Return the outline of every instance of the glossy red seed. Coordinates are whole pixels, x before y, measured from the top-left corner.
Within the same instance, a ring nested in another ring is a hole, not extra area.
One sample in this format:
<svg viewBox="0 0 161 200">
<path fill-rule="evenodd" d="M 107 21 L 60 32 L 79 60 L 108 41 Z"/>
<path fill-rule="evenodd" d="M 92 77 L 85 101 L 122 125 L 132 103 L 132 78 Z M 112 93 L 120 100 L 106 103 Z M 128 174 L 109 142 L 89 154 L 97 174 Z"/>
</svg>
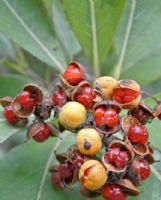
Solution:
<svg viewBox="0 0 161 200">
<path fill-rule="evenodd" d="M 104 116 L 105 110 L 102 106 L 98 106 L 100 107 L 97 107 L 94 113 L 94 118 L 96 125 L 97 126 L 101 126 L 105 125 L 105 120 Z"/>
<path fill-rule="evenodd" d="M 50 135 L 50 131 L 48 126 L 45 124 L 43 125 L 42 125 L 41 129 L 39 131 L 33 138 L 34 140 L 41 143 L 48 139 Z"/>
<path fill-rule="evenodd" d="M 15 124 L 19 122 L 19 119 L 14 113 L 11 105 L 7 106 L 4 108 L 3 114 L 6 119 L 8 122 L 8 123 L 13 124 Z"/>
<path fill-rule="evenodd" d="M 66 102 L 66 98 L 67 98 L 65 93 L 63 89 L 59 89 L 55 91 L 54 92 L 52 96 L 52 99 L 54 106 L 63 106 Z"/>
<path fill-rule="evenodd" d="M 111 148 L 111 150 L 110 148 L 106 154 L 106 157 L 109 163 L 112 163 L 117 157 L 120 153 L 120 148 Z"/>
<path fill-rule="evenodd" d="M 119 120 L 116 110 L 112 108 L 107 108 L 109 109 L 106 109 L 104 116 L 106 125 L 109 127 L 113 127 L 118 124 Z"/>
<path fill-rule="evenodd" d="M 74 166 L 71 164 L 67 162 L 65 163 L 61 163 L 59 166 L 58 170 L 59 174 L 62 179 L 69 179 L 73 177 L 74 171 Z"/>
<path fill-rule="evenodd" d="M 120 89 L 116 89 L 114 90 L 114 94 L 113 96 L 116 101 L 122 104 L 131 102 L 138 97 L 139 93 L 139 92 L 131 90 L 132 89 L 124 88 L 118 88 Z"/>
<path fill-rule="evenodd" d="M 32 93 L 29 91 L 22 91 L 18 96 L 18 100 L 19 104 L 21 104 L 22 105 L 27 103 L 32 96 Z"/>
<path fill-rule="evenodd" d="M 82 104 L 87 108 L 92 108 L 93 104 L 93 101 L 96 97 L 96 95 L 92 87 L 88 86 L 85 86 L 85 88 L 84 86 L 79 94 L 78 93 L 76 98 L 78 102 Z"/>
<path fill-rule="evenodd" d="M 26 103 L 22 104 L 23 108 L 27 110 L 32 110 L 35 105 L 37 104 L 37 100 L 33 98 L 30 98 Z"/>
<path fill-rule="evenodd" d="M 149 178 L 150 174 L 150 168 L 148 162 L 145 160 L 139 160 L 140 170 L 140 174 L 141 180 L 145 180 L 145 179 Z"/>
<path fill-rule="evenodd" d="M 146 129 L 143 125 L 134 125 L 130 127 L 128 132 L 128 136 L 129 140 L 133 143 L 137 143 L 143 145 L 148 141 L 149 135 Z"/>
<path fill-rule="evenodd" d="M 82 76 L 79 68 L 75 65 L 72 65 L 68 66 L 68 67 L 63 74 L 63 77 L 73 85 L 76 85 L 82 81 Z"/>
<path fill-rule="evenodd" d="M 61 188 L 61 182 L 59 172 L 53 172 L 51 176 L 51 181 L 54 187 L 59 188 Z"/>
<path fill-rule="evenodd" d="M 116 184 L 107 184 L 103 187 L 102 192 L 102 194 L 105 199 L 108 200 L 124 200 L 126 199 L 126 195 L 123 191 L 122 187 Z"/>
</svg>

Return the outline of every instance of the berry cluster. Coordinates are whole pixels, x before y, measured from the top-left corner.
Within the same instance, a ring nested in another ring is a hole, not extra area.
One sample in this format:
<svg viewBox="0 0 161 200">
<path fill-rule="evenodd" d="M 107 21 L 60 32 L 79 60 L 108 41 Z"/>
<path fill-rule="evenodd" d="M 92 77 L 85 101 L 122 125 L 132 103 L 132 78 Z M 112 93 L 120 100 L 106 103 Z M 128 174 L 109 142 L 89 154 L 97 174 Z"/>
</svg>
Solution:
<svg viewBox="0 0 161 200">
<path fill-rule="evenodd" d="M 56 86 L 54 88 L 53 92 L 49 94 L 45 94 L 40 87 L 34 84 L 29 84 L 24 87 L 23 91 L 14 98 L 9 97 L 5 97 L 0 100 L 1 105 L 4 107 L 4 116 L 9 123 L 14 125 L 17 124 L 26 125 L 31 114 L 35 117 L 29 128 L 27 134 L 28 139 L 32 138 L 36 141 L 42 143 L 50 137 L 56 136 L 66 129 L 76 134 L 76 144 L 70 147 L 66 152 L 60 154 L 54 153 L 60 165 L 51 166 L 51 179 L 52 183 L 56 188 L 63 189 L 67 189 L 78 180 L 80 183 L 80 191 L 83 196 L 90 198 L 102 195 L 107 200 L 125 200 L 129 196 L 135 196 L 139 195 L 139 191 L 137 187 L 150 176 L 150 165 L 155 162 L 153 155 L 153 149 L 149 141 L 149 134 L 146 128 L 146 124 L 156 118 L 161 119 L 161 102 L 157 100 L 157 106 L 152 109 L 143 102 L 141 90 L 139 84 L 133 80 L 120 80 L 118 81 L 111 77 L 107 76 L 99 77 L 92 85 L 87 79 L 87 74 L 85 68 L 77 62 L 73 61 L 69 65 L 65 71 L 59 75 Z"/>
</svg>

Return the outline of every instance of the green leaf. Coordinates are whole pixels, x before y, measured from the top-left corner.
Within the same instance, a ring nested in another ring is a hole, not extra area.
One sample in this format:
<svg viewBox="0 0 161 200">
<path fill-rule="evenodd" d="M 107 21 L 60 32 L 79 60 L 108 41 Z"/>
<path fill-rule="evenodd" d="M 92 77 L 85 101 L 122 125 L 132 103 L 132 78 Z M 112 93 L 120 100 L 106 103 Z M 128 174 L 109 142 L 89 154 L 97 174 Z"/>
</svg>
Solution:
<svg viewBox="0 0 161 200">
<path fill-rule="evenodd" d="M 61 45 L 65 53 L 66 57 L 69 63 L 72 59 L 73 59 L 75 55 L 79 53 L 81 50 L 80 44 L 78 42 L 76 37 L 71 29 L 67 20 L 60 2 L 60 0 L 52 0 L 52 5 L 53 19 L 54 27 L 57 37 L 58 38 Z"/>
<path fill-rule="evenodd" d="M 22 77 L 14 75 L 8 75 L 6 76 L 0 76 L 0 98 L 4 97 L 5 96 L 9 96 L 13 97 L 17 95 L 23 88 L 24 85 L 30 81 L 30 80 L 24 77 Z"/>
<path fill-rule="evenodd" d="M 111 46 L 114 34 L 122 12 L 124 5 L 125 0 L 105 0 L 107 1 L 101 0 L 65 0 L 63 3 L 65 11 L 73 29 L 77 36 L 84 51 L 87 56 L 92 62 L 95 71 L 95 75 L 99 76 L 99 67 L 104 61 L 107 55 L 108 51 Z"/>
<path fill-rule="evenodd" d="M 39 144 L 34 141 L 32 141 L 14 148 L 11 152 L 9 152 L 5 159 L 1 160 L 0 171 L 0 182 L 1 200 L 9 200 L 7 199 L 18 200 L 22 199 L 25 200 L 36 200 L 37 193 L 38 193 L 41 180 L 45 165 L 49 156 L 52 147 L 55 144 L 57 139 L 52 138 L 44 143 Z M 52 200 L 50 199 L 63 200 L 67 199 L 74 200 L 76 198 L 81 200 L 82 199 L 76 188 L 77 187 L 72 187 L 71 192 L 62 192 L 64 191 L 54 189 L 51 184 L 50 179 L 50 174 L 48 173 L 42 193 L 41 200 Z M 67 137 L 59 149 L 59 151 L 64 151 L 68 146 L 75 141 L 72 134 Z"/>
<path fill-rule="evenodd" d="M 44 62 L 59 70 L 63 70 L 63 66 L 65 65 L 65 60 L 59 45 L 55 38 L 53 34 L 52 28 L 51 28 L 43 9 L 40 1 L 34 0 L 20 0 L 22 1 L 16 0 L 0 0 L 0 30 L 2 31 L 16 42 L 23 48 Z"/>
<path fill-rule="evenodd" d="M 117 32 L 116 43 L 115 42 L 117 52 L 120 57 L 117 67 L 115 74 L 117 78 L 121 75 L 121 79 L 134 79 L 141 84 L 151 82 L 157 79 L 161 76 L 161 64 L 160 60 L 161 54 L 161 37 L 160 39 L 161 31 L 161 0 L 132 0 L 130 1 L 126 1 L 126 8 Z"/>
</svg>

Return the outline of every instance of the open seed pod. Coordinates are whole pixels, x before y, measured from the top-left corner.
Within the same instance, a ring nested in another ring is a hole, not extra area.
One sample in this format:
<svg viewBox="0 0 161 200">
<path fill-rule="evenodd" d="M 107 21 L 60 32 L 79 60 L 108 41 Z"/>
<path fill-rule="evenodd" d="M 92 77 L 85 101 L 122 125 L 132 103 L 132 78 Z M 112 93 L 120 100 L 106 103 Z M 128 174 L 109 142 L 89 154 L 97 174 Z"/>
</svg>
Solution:
<svg viewBox="0 0 161 200">
<path fill-rule="evenodd" d="M 13 111 L 17 117 L 23 118 L 27 118 L 32 114 L 34 113 L 35 107 L 34 107 L 31 109 L 25 109 L 20 105 L 18 101 L 18 97 L 16 97 L 13 102 L 12 105 L 13 107 Z"/>
<path fill-rule="evenodd" d="M 37 104 L 38 104 L 42 103 L 43 97 L 43 92 L 41 88 L 37 85 L 32 83 L 30 83 L 24 86 L 24 91 L 28 91 L 32 93 L 33 97 L 36 98 L 37 102 Z"/>
<path fill-rule="evenodd" d="M 2 107 L 5 107 L 9 105 L 13 102 L 13 98 L 11 97 L 4 97 L 0 99 L 0 105 L 2 105 Z"/>
<path fill-rule="evenodd" d="M 77 101 L 82 104 L 89 110 L 93 108 L 94 103 L 99 102 L 102 100 L 102 95 L 100 91 L 92 88 L 91 82 L 90 84 L 88 81 L 82 81 L 76 86 L 75 87 L 71 95 L 71 100 L 73 101 Z M 89 103 L 87 104 L 88 101 L 87 100 L 83 98 L 85 100 L 81 101 L 80 100 L 79 95 L 83 95 L 85 98 L 85 96 L 90 98 L 92 99 L 87 99 L 91 101 L 90 105 Z M 91 88 L 90 94 L 84 94 L 83 92 L 84 88 L 85 88 L 87 87 Z M 94 94 L 94 98 L 93 96 Z"/>
<path fill-rule="evenodd" d="M 143 102 L 142 102 L 138 105 L 139 106 L 135 108 L 129 112 L 130 114 L 137 118 L 138 121 L 142 124 L 146 124 L 147 122 L 151 122 L 155 117 L 155 116 L 152 109 L 149 107 Z"/>
<path fill-rule="evenodd" d="M 148 151 L 148 147 L 147 144 L 143 145 L 138 144 L 134 143 L 131 143 L 130 140 L 129 140 L 127 135 L 128 135 L 129 128 L 133 125 L 140 125 L 139 121 L 133 116 L 131 115 L 127 115 L 122 118 L 121 126 L 124 133 L 125 133 L 126 143 L 129 144 L 135 153 L 142 156 L 146 155 Z"/>
<path fill-rule="evenodd" d="M 86 71 L 85 67 L 83 65 L 76 61 L 71 61 L 73 62 L 69 63 L 68 68 L 70 66 L 74 66 L 78 68 L 79 68 L 81 75 L 81 81 L 85 80 L 87 78 Z M 64 78 L 63 73 L 61 73 L 60 72 L 59 77 L 64 87 L 67 88 L 73 89 L 74 88 L 74 84 L 73 86 L 69 81 Z"/>
<path fill-rule="evenodd" d="M 113 99 L 117 102 L 123 107 L 121 108 L 128 109 L 132 109 L 136 107 L 137 107 L 141 100 L 141 96 L 140 87 L 138 83 L 136 81 L 132 80 L 120 80 L 118 86 L 114 88 L 113 93 Z"/>
<path fill-rule="evenodd" d="M 146 161 L 150 164 L 152 164 L 157 161 L 154 159 L 154 150 L 152 146 L 150 145 L 148 145 L 148 151 L 146 155 L 144 157 Z"/>
<path fill-rule="evenodd" d="M 114 163 L 109 163 L 106 156 L 106 154 L 107 153 L 103 154 L 102 158 L 102 162 L 108 171 L 119 173 L 124 172 L 129 164 L 133 161 L 134 157 L 134 153 L 132 149 L 127 143 L 120 140 L 113 140 L 109 145 L 109 149 L 116 148 L 118 147 L 119 148 L 124 151 L 128 152 L 129 158 L 126 165 L 124 166 L 126 167 L 118 167 L 113 164 Z"/>
<path fill-rule="evenodd" d="M 101 135 L 107 137 L 119 131 L 121 127 L 120 122 L 118 122 L 118 124 L 113 127 L 109 127 L 105 125 L 106 126 L 100 126 L 100 127 L 96 125 L 95 121 L 94 120 L 94 125 L 96 130 L 99 132 L 100 132 Z M 94 113 L 95 111 L 97 108 L 97 107 L 101 106 L 105 108 L 105 109 L 112 108 L 116 110 L 116 111 L 118 115 L 121 111 L 121 108 L 119 104 L 117 102 L 106 100 L 102 100 L 104 101 L 97 102 L 94 106 Z"/>
<path fill-rule="evenodd" d="M 117 184 L 123 187 L 123 191 L 128 195 L 133 196 L 138 196 L 140 192 L 138 190 L 134 184 L 128 179 L 122 179 L 118 181 Z"/>
</svg>

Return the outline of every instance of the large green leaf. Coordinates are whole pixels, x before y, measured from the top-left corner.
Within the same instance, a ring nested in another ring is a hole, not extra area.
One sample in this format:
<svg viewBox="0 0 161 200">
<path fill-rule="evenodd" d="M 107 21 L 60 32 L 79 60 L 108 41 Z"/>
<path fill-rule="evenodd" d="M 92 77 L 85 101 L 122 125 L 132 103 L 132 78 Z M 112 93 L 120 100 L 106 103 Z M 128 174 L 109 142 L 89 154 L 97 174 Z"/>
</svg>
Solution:
<svg viewBox="0 0 161 200">
<path fill-rule="evenodd" d="M 161 0 L 132 0 L 127 2 L 125 11 L 118 29 L 116 40 L 116 48 L 117 52 L 120 57 L 119 62 L 117 66 L 118 73 L 117 77 L 121 74 L 121 78 L 134 79 L 140 82 L 141 84 L 153 81 L 161 76 L 161 64 L 160 60 L 161 54 L 161 36 L 160 38 L 161 32 Z"/>
<path fill-rule="evenodd" d="M 24 84 L 28 83 L 29 82 L 29 78 L 28 80 L 27 78 L 14 75 L 9 75 L 5 76 L 0 76 L 0 98 L 4 97 L 5 96 L 9 96 L 13 97 L 17 95 L 23 88 Z"/>
<path fill-rule="evenodd" d="M 68 61 L 68 62 L 72 59 L 73 59 L 76 54 L 80 52 L 81 48 L 79 43 L 78 42 L 76 37 L 71 29 L 67 20 L 60 2 L 60 0 L 52 0 L 52 7 L 53 17 L 54 29 L 61 45 L 65 53 L 66 57 Z"/>
<path fill-rule="evenodd" d="M 52 28 L 51 28 L 43 9 L 40 1 L 34 0 L 20 0 L 22 1 L 16 0 L 0 0 L 0 30 L 2 31 L 11 38 L 15 41 L 22 47 L 41 60 L 58 69 L 58 70 L 62 70 L 65 63 L 64 57 L 60 48 L 60 47 L 53 34 Z"/>
<path fill-rule="evenodd" d="M 64 0 L 63 3 L 65 11 L 70 22 L 83 48 L 85 53 L 88 57 L 92 61 L 96 76 L 99 75 L 99 69 L 98 69 L 107 56 L 107 53 L 112 43 L 113 37 L 123 9 L 124 5 L 124 0 L 87 0 Z"/>
<path fill-rule="evenodd" d="M 51 139 L 46 142 L 42 144 L 39 144 L 33 141 L 19 146 L 14 149 L 7 155 L 5 159 L 1 160 L 0 171 L 0 182 L 1 200 L 10 200 L 8 199 L 17 200 L 36 200 L 37 193 L 38 193 L 41 180 L 45 165 L 48 159 L 52 146 L 56 143 L 56 139 Z M 45 182 L 45 187 L 43 188 L 41 200 L 51 200 L 49 199 L 63 200 L 68 199 L 75 200 L 75 198 L 82 199 L 80 195 L 77 191 L 76 187 L 72 188 L 71 192 L 65 192 L 54 189 L 51 184 L 49 173 Z M 68 146 L 74 141 L 72 133 L 70 136 L 65 139 L 59 150 L 64 151 L 68 145 Z"/>
</svg>

